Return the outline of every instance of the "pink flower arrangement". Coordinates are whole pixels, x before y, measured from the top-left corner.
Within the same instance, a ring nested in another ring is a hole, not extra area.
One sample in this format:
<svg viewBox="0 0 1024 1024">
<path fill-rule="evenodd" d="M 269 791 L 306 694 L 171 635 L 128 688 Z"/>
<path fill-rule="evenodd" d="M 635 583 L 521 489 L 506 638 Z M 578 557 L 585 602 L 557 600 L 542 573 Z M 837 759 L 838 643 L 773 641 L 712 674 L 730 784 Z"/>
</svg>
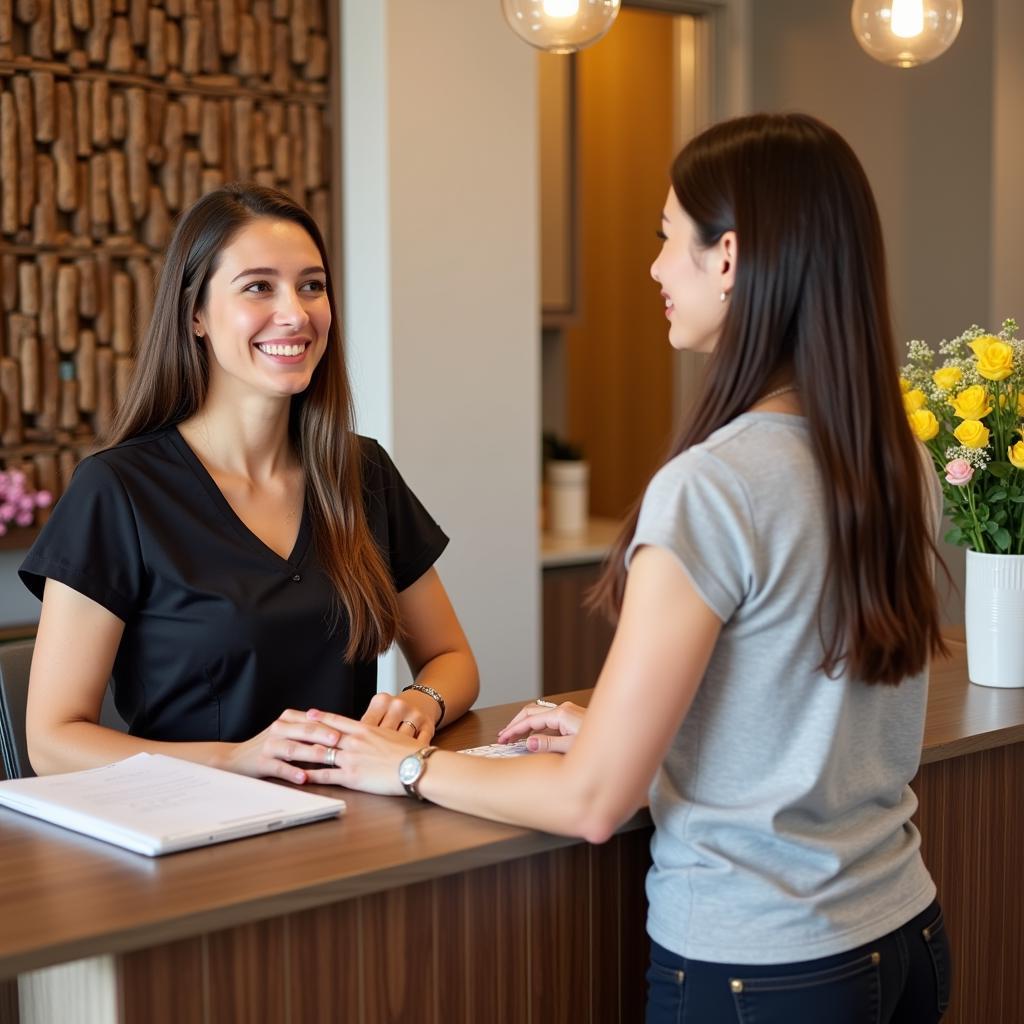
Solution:
<svg viewBox="0 0 1024 1024">
<path fill-rule="evenodd" d="M 8 532 L 10 522 L 21 527 L 32 526 L 36 509 L 49 507 L 53 500 L 52 494 L 45 490 L 34 490 L 27 485 L 27 479 L 24 473 L 18 470 L 0 471 L 0 537 Z"/>
<path fill-rule="evenodd" d="M 948 462 L 945 467 L 945 478 L 948 483 L 955 486 L 964 486 L 969 483 L 974 474 L 974 469 L 966 459 L 960 458 L 956 458 Z"/>
</svg>

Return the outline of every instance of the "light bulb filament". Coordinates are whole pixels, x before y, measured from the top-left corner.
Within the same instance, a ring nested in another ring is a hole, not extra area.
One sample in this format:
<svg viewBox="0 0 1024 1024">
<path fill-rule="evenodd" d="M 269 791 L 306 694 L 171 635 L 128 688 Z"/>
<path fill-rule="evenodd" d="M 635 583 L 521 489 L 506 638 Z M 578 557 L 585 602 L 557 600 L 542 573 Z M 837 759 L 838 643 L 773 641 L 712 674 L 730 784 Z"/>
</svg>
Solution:
<svg viewBox="0 0 1024 1024">
<path fill-rule="evenodd" d="M 924 29 L 924 19 L 923 0 L 893 0 L 891 14 L 891 30 L 894 35 L 901 38 L 911 38 L 921 35 Z"/>
<path fill-rule="evenodd" d="M 579 11 L 580 0 L 543 0 L 543 10 L 545 15 L 554 18 L 571 18 L 576 16 Z"/>
</svg>

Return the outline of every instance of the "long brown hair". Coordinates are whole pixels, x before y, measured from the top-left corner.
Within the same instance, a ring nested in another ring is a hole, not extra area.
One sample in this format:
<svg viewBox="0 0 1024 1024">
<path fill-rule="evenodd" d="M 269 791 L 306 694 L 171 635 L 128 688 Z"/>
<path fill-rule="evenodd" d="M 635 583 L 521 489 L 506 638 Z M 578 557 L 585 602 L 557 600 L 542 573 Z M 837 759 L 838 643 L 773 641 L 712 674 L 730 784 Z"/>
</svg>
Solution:
<svg viewBox="0 0 1024 1024">
<path fill-rule="evenodd" d="M 930 653 L 943 651 L 933 567 L 937 555 L 926 505 L 921 456 L 906 420 L 899 390 L 880 220 L 867 177 L 851 148 L 834 130 L 811 116 L 758 114 L 721 123 L 696 136 L 676 157 L 670 175 L 675 196 L 695 225 L 700 244 L 709 248 L 728 231 L 736 231 L 739 246 L 735 280 L 721 334 L 709 361 L 703 394 L 671 449 L 669 458 L 698 443 L 751 407 L 772 387 L 790 378 L 799 390 L 824 488 L 829 550 L 825 588 L 833 602 L 834 614 L 819 617 L 823 648 L 822 669 L 832 676 L 842 672 L 869 683 L 895 684 L 923 669 Z M 637 526 L 639 503 L 629 517 L 590 601 L 614 615 L 620 610 L 625 583 L 624 555 Z"/>
<path fill-rule="evenodd" d="M 322 236 L 311 215 L 280 190 L 249 184 L 232 184 L 208 193 L 181 216 L 167 251 L 157 288 L 153 315 L 139 346 L 131 385 L 108 433 L 100 440 L 104 447 L 183 421 L 201 409 L 207 395 L 209 376 L 206 348 L 193 337 L 193 316 L 206 302 L 207 285 L 221 253 L 243 226 L 257 218 L 288 220 L 301 226 L 315 243 L 323 263 L 331 314 L 326 349 L 307 390 L 291 400 L 290 436 L 305 473 L 306 494 L 317 552 L 336 593 L 335 621 L 344 613 L 350 630 L 345 655 L 350 660 L 370 658 L 388 649 L 398 630 L 398 607 L 394 582 L 368 527 L 363 500 L 360 442 L 353 429 L 353 405 L 343 353 L 328 259 Z"/>
</svg>

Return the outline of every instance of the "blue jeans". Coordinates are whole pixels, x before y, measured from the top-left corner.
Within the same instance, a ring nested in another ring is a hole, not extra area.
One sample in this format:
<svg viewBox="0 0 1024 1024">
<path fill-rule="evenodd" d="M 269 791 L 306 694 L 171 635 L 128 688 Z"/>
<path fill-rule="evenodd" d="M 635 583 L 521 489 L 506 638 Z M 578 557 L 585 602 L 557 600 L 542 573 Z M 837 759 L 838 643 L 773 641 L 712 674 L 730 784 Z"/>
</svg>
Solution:
<svg viewBox="0 0 1024 1024">
<path fill-rule="evenodd" d="M 745 965 L 710 963 L 683 958 L 652 942 L 645 1024 L 933 1024 L 941 1019 L 950 1002 L 951 956 L 941 910 L 937 901 L 905 925 L 882 938 L 837 955 L 803 962 L 772 965 Z"/>
</svg>

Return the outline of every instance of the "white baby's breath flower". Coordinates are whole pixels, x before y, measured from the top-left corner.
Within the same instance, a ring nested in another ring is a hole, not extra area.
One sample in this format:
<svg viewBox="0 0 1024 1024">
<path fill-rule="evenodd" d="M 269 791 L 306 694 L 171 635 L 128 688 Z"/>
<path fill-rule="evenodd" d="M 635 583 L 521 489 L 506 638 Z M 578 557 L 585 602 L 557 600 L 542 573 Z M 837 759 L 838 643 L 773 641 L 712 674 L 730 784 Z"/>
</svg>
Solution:
<svg viewBox="0 0 1024 1024">
<path fill-rule="evenodd" d="M 986 449 L 969 448 L 964 446 L 957 445 L 947 447 L 945 454 L 947 462 L 957 459 L 962 459 L 966 461 L 976 470 L 984 470 L 991 461 L 991 457 Z"/>
</svg>

